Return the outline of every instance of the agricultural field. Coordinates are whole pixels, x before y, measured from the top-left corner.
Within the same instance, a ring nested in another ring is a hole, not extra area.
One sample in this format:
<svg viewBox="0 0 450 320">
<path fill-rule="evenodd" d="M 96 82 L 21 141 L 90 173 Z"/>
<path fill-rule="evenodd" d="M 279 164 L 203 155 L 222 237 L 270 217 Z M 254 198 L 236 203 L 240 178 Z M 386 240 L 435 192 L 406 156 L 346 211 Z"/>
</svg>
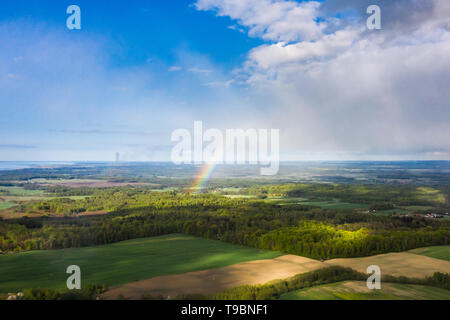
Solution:
<svg viewBox="0 0 450 320">
<path fill-rule="evenodd" d="M 333 199 L 335 200 L 327 201 L 304 201 L 297 203 L 299 204 L 311 206 L 317 206 L 321 208 L 328 209 L 355 209 L 364 208 L 368 206 L 364 204 L 352 203 L 342 202 L 337 199 Z"/>
<path fill-rule="evenodd" d="M 368 206 L 365 204 L 353 203 L 343 202 L 338 199 L 325 200 L 319 201 L 310 201 L 306 198 L 298 197 L 271 197 L 265 201 L 270 202 L 277 203 L 281 205 L 290 205 L 294 204 L 296 205 L 315 206 L 326 209 L 358 209 L 365 208 Z"/>
<path fill-rule="evenodd" d="M 361 281 L 345 281 L 336 283 L 298 290 L 284 294 L 280 298 L 280 300 L 450 300 L 450 291 L 445 289 L 420 285 L 403 284 L 383 282 L 380 290 L 372 290 L 368 289 L 365 282 Z"/>
<path fill-rule="evenodd" d="M 0 186 L 0 197 L 3 201 L 12 203 L 36 200 L 41 200 L 51 197 L 47 195 L 45 190 L 38 189 L 32 190 L 26 189 L 22 187 L 8 187 Z M 0 208 L 0 210 L 6 209 L 8 208 Z"/>
<path fill-rule="evenodd" d="M 144 295 L 174 297 L 180 294 L 215 294 L 238 286 L 261 284 L 278 279 L 283 279 L 333 265 L 351 267 L 363 273 L 369 264 L 379 264 L 383 274 L 400 275 L 422 278 L 436 271 L 444 272 L 449 270 L 450 262 L 410 253 L 395 253 L 372 257 L 352 259 L 336 259 L 324 262 L 294 255 L 285 255 L 279 252 L 267 251 L 179 234 L 131 240 L 100 246 L 57 250 L 35 251 L 14 254 L 0 255 L 0 293 L 15 292 L 28 288 L 39 287 L 64 290 L 67 276 L 65 269 L 72 264 L 80 266 L 82 271 L 82 285 L 95 284 L 106 284 L 111 288 L 102 296 L 107 299 L 115 299 L 120 296 L 132 299 L 139 299 Z M 333 293 L 331 289 L 320 290 L 316 288 L 306 294 L 301 293 L 300 298 L 317 297 L 343 299 L 381 299 L 420 298 L 421 291 L 425 300 L 443 294 L 438 290 L 415 287 L 404 287 L 410 291 L 411 297 L 401 293 L 393 294 L 393 289 L 375 293 L 352 289 L 347 286 Z"/>
<path fill-rule="evenodd" d="M 413 249 L 408 252 L 412 253 L 425 256 L 443 260 L 450 261 L 450 246 L 434 246 L 430 247 L 428 247 Z"/>
<path fill-rule="evenodd" d="M 109 181 L 106 179 L 41 179 L 34 179 L 29 182 L 32 184 L 43 186 L 55 186 L 73 188 L 80 188 L 84 187 L 93 188 L 108 188 L 115 187 L 138 186 L 159 186 L 156 184 L 140 182 L 123 182 Z"/>
<path fill-rule="evenodd" d="M 28 190 L 21 187 L 8 187 L 0 186 L 0 196 L 4 195 L 5 196 L 9 196 L 28 197 L 39 196 L 43 196 L 45 192 L 44 190 Z"/>
<path fill-rule="evenodd" d="M 258 285 L 270 283 L 280 279 L 284 279 L 333 266 L 342 267 L 349 267 L 355 263 L 355 268 L 365 275 L 365 270 L 371 261 L 362 262 L 362 267 L 356 264 L 354 259 L 341 259 L 340 263 L 324 262 L 294 255 L 285 255 L 273 259 L 259 260 L 240 263 L 221 268 L 164 276 L 133 282 L 111 288 L 102 296 L 107 299 L 115 299 L 120 296 L 130 299 L 139 299 L 143 296 L 151 296 L 174 297 L 185 294 L 200 294 L 207 295 L 216 294 L 234 288 L 246 285 Z M 315 288 L 310 295 L 312 299 L 431 299 L 449 299 L 450 291 L 436 288 L 417 285 L 390 284 L 383 283 L 382 291 L 376 291 L 368 290 L 364 281 L 362 287 L 354 285 L 360 283 L 355 281 L 351 286 L 347 285 L 334 292 L 334 287 L 324 290 L 318 289 L 318 297 L 314 296 Z M 441 265 L 439 260 L 421 256 L 412 256 L 420 266 L 408 265 L 403 262 L 404 256 L 401 252 L 381 263 L 382 274 L 399 275 L 409 275 L 413 278 L 423 279 L 437 271 L 443 272 L 447 266 L 445 260 Z M 390 262 L 389 266 L 386 261 Z"/>
<path fill-rule="evenodd" d="M 151 191 L 154 192 L 168 192 L 177 190 L 177 188 L 169 187 L 161 189 L 153 189 L 152 187 Z"/>
<path fill-rule="evenodd" d="M 66 179 L 62 178 L 54 179 L 41 178 L 38 178 L 34 179 L 26 180 L 30 183 L 35 184 L 43 184 L 56 185 L 60 184 L 77 183 L 81 183 L 98 182 L 98 180 L 94 179 Z"/>
<path fill-rule="evenodd" d="M 101 246 L 58 250 L 36 251 L 5 255 L 0 255 L 0 292 L 16 292 L 23 289 L 40 287 L 54 289 L 64 289 L 66 285 L 67 274 L 65 269 L 70 265 L 79 265 L 82 271 L 82 285 L 95 284 L 117 285 L 164 275 L 179 274 L 195 271 L 218 268 L 253 260 L 272 259 L 278 257 L 282 253 L 261 250 L 179 234 L 173 234 L 164 236 L 132 240 Z"/>
<path fill-rule="evenodd" d="M 450 207 L 448 201 L 450 189 L 444 185 L 378 184 L 332 183 L 268 180 L 222 171 L 223 178 L 211 179 L 205 187 L 192 191 L 193 176 L 200 168 L 173 168 L 169 165 L 118 166 L 94 165 L 87 167 L 83 164 L 79 167 L 23 170 L 0 173 L 0 179 L 5 187 L 0 188 L 0 294 L 31 288 L 66 290 L 67 270 L 68 265 L 79 265 L 82 271 L 82 285 L 96 284 L 109 286 L 103 298 L 115 299 L 119 296 L 136 299 L 146 296 L 175 297 L 180 294 L 196 294 L 213 295 L 245 285 L 260 285 L 325 269 L 348 267 L 366 275 L 367 265 L 379 265 L 383 275 L 423 279 L 424 282 L 398 282 L 437 285 L 425 280 L 436 272 L 449 274 L 448 242 L 450 226 L 446 219 L 426 218 L 415 213 L 435 213 L 444 215 Z M 358 276 L 338 279 L 324 272 L 320 283 L 364 279 Z M 367 298 L 367 294 L 354 291 L 349 297 L 357 299 Z M 383 293 L 380 297 L 405 298 L 404 294 L 391 296 L 391 291 Z M 437 281 L 445 289 L 445 276 Z"/>
<path fill-rule="evenodd" d="M 249 195 L 225 195 L 225 197 L 232 199 L 249 199 L 256 198 L 255 196 Z"/>
<path fill-rule="evenodd" d="M 17 204 L 11 202 L 3 201 L 0 200 L 0 210 L 5 210 L 13 207 L 17 205 Z"/>
<path fill-rule="evenodd" d="M 215 294 L 236 287 L 244 285 L 250 285 L 263 284 L 274 280 L 287 278 L 300 274 L 323 268 L 324 264 L 319 261 L 307 258 L 291 255 L 285 255 L 272 259 L 256 260 L 239 263 L 221 268 L 158 277 L 125 284 L 112 288 L 102 296 L 107 299 L 115 299 L 119 296 L 131 299 L 140 299 L 143 295 L 170 297 L 175 297 L 181 294 Z"/>
<path fill-rule="evenodd" d="M 391 253 L 359 258 L 353 258 L 333 259 L 326 262 L 327 264 L 334 265 L 338 265 L 351 268 L 362 273 L 366 273 L 366 268 L 370 265 L 377 265 L 381 268 L 382 275 L 403 276 L 417 278 L 423 278 L 427 276 L 432 276 L 434 272 L 450 273 L 450 262 L 432 257 L 405 252 L 399 252 L 397 253 Z M 448 251 L 449 246 L 445 246 Z"/>
</svg>

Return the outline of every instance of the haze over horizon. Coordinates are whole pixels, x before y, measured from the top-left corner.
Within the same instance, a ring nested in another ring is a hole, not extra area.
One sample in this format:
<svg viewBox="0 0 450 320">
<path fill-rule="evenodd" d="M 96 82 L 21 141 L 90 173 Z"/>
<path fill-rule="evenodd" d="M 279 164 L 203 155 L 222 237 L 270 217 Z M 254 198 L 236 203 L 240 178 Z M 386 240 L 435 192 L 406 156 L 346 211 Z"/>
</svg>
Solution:
<svg viewBox="0 0 450 320">
<path fill-rule="evenodd" d="M 3 0 L 0 16 L 0 161 L 113 161 L 118 151 L 122 161 L 170 161 L 171 133 L 178 128 L 192 130 L 194 121 L 201 120 L 206 128 L 280 129 L 281 160 L 316 160 L 320 161 L 347 160 L 450 160 L 450 31 L 450 2 L 443 0 L 376 0 L 277 1 L 273 0 L 184 0 L 168 3 L 163 1 L 148 3 L 136 0 L 121 2 L 76 0 L 82 15 L 82 30 L 66 29 L 67 4 L 55 0 L 18 2 Z M 367 7 L 375 3 L 381 7 L 382 30 L 366 30 Z"/>
</svg>

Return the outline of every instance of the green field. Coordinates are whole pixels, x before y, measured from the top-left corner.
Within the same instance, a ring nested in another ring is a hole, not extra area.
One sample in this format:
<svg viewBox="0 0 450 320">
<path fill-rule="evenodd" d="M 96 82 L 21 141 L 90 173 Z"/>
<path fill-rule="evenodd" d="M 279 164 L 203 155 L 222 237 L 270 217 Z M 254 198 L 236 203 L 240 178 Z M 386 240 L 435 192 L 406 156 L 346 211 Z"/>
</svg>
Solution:
<svg viewBox="0 0 450 320">
<path fill-rule="evenodd" d="M 415 249 L 408 251 L 411 253 L 422 255 L 443 260 L 450 261 L 450 246 L 448 245 L 446 246 L 435 246 L 420 248 Z"/>
<path fill-rule="evenodd" d="M 297 205 L 316 206 L 321 208 L 330 209 L 358 209 L 365 208 L 369 205 L 357 203 L 352 203 L 342 202 L 338 199 L 334 199 L 318 201 L 314 201 L 299 197 L 271 197 L 266 200 L 266 202 L 272 202 L 277 203 L 281 205 Z"/>
<path fill-rule="evenodd" d="M 225 195 L 223 196 L 231 199 L 241 199 L 239 198 L 246 199 L 244 198 L 249 199 L 256 198 L 255 196 L 251 195 Z"/>
<path fill-rule="evenodd" d="M 304 201 L 308 201 L 308 199 L 307 198 L 295 197 L 270 197 L 266 199 L 266 202 L 270 202 L 293 203 L 297 204 L 300 202 Z"/>
<path fill-rule="evenodd" d="M 0 210 L 4 210 L 8 209 L 17 205 L 17 204 L 10 202 L 6 202 L 0 201 Z"/>
<path fill-rule="evenodd" d="M 335 200 L 333 201 L 304 201 L 297 203 L 304 205 L 315 206 L 327 209 L 358 209 L 367 207 L 368 206 L 364 204 L 352 203 L 341 202 L 340 200 Z"/>
<path fill-rule="evenodd" d="M 152 192 L 168 192 L 177 190 L 177 188 L 171 187 L 167 187 L 169 188 L 159 189 L 151 189 Z"/>
<path fill-rule="evenodd" d="M 68 198 L 74 200 L 78 200 L 83 199 L 90 196 L 73 196 L 57 197 L 47 194 L 45 190 L 28 190 L 21 187 L 6 187 L 0 186 L 0 196 L 4 196 L 6 200 L 5 203 L 12 203 L 7 201 L 22 201 L 42 200 L 64 198 Z M 0 210 L 7 209 L 17 204 L 15 204 L 9 206 L 0 204 Z M 66 180 L 69 181 L 77 181 L 75 180 Z"/>
<path fill-rule="evenodd" d="M 250 248 L 179 234 L 173 234 L 164 236 L 132 240 L 101 246 L 48 251 L 35 251 L 16 254 L 0 255 L 0 292 L 16 292 L 22 289 L 40 287 L 44 288 L 65 289 L 67 277 L 66 268 L 70 265 L 77 265 L 81 268 L 82 278 L 82 286 L 94 283 L 110 285 L 117 285 L 163 275 L 176 274 L 221 267 L 252 260 L 269 259 L 279 257 L 281 253 Z"/>
<path fill-rule="evenodd" d="M 46 199 L 67 199 L 76 200 L 80 200 L 92 197 L 93 196 L 64 196 L 60 197 L 46 197 Z"/>
<path fill-rule="evenodd" d="M 365 282 L 353 281 L 346 281 L 314 287 L 291 292 L 285 294 L 280 297 L 281 300 L 450 300 L 450 290 L 426 286 L 405 284 L 389 283 L 382 283 L 381 290 L 371 290 L 367 289 Z"/>
<path fill-rule="evenodd" d="M 29 181 L 33 184 L 50 184 L 55 185 L 71 183 L 87 183 L 103 181 L 107 180 L 105 179 L 66 179 L 64 178 L 56 179 L 36 178 L 38 179 L 33 179 Z"/>
<path fill-rule="evenodd" d="M 0 194 L 15 196 L 40 196 L 44 194 L 46 192 L 43 190 L 28 190 L 21 187 L 0 187 Z"/>
</svg>

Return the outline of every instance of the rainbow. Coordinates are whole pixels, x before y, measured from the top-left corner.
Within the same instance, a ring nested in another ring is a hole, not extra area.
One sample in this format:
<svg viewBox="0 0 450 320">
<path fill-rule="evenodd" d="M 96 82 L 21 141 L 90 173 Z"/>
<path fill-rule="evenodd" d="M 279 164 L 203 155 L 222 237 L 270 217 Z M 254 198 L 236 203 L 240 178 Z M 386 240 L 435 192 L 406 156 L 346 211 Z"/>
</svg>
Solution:
<svg viewBox="0 0 450 320">
<path fill-rule="evenodd" d="M 195 178 L 194 182 L 190 188 L 191 192 L 197 193 L 198 192 L 202 189 L 203 189 L 207 181 L 208 181 L 212 174 L 217 164 L 217 162 L 211 162 L 205 164 L 196 178 Z"/>
</svg>

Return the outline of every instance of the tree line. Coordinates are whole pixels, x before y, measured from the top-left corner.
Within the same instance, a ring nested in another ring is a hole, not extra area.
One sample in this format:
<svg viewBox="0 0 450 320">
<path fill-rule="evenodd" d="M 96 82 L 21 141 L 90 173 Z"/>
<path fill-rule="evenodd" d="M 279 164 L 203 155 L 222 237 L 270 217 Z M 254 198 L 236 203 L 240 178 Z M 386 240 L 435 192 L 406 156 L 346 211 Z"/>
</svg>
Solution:
<svg viewBox="0 0 450 320">
<path fill-rule="evenodd" d="M 367 215 L 338 210 L 323 209 L 305 206 L 283 206 L 257 201 L 234 199 L 211 195 L 192 196 L 176 194 L 163 194 L 155 201 L 148 199 L 150 205 L 119 209 L 107 215 L 98 217 L 46 218 L 21 219 L 8 221 L 0 221 L 0 249 L 3 253 L 36 250 L 46 250 L 107 244 L 130 239 L 163 235 L 173 233 L 183 233 L 215 240 L 264 249 L 274 250 L 319 259 L 327 259 L 364 256 L 395 251 L 402 251 L 424 246 L 449 244 L 450 235 L 450 224 L 446 221 L 433 221 L 415 217 L 388 217 Z"/>
</svg>

